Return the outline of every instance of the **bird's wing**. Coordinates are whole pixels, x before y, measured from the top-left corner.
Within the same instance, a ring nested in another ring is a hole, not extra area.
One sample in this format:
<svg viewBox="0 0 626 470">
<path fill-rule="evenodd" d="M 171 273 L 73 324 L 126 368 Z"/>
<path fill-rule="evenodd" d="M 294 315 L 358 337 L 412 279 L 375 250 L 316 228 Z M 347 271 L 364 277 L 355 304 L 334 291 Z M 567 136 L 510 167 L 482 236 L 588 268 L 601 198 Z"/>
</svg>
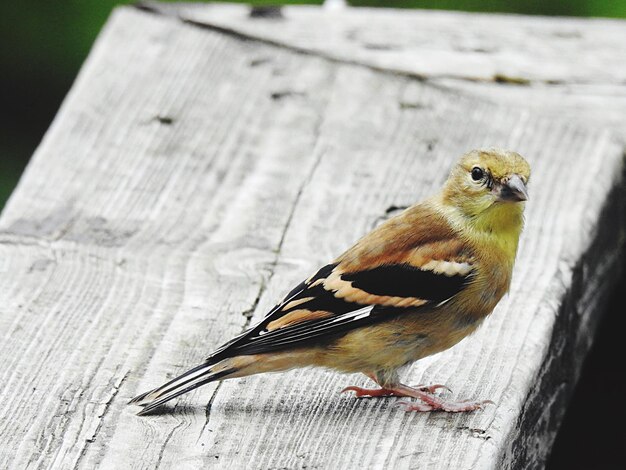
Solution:
<svg viewBox="0 0 626 470">
<path fill-rule="evenodd" d="M 392 223 L 383 226 L 368 235 L 333 263 L 323 267 L 314 275 L 297 286 L 256 325 L 217 350 L 207 359 L 212 362 L 238 355 L 256 354 L 310 345 L 334 338 L 356 328 L 373 324 L 407 312 L 429 311 L 443 304 L 463 290 L 474 274 L 473 256 L 459 237 L 439 218 L 427 217 L 429 224 L 406 225 L 412 232 L 410 236 Z M 399 222 L 406 224 L 402 217 Z"/>
</svg>

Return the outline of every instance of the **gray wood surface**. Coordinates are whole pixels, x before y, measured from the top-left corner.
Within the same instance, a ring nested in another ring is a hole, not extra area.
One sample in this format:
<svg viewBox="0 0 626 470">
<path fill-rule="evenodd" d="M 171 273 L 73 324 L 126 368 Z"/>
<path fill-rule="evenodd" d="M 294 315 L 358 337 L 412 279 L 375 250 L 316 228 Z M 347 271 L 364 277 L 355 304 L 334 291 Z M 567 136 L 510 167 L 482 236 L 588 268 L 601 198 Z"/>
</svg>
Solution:
<svg viewBox="0 0 626 470">
<path fill-rule="evenodd" d="M 151 6 L 152 11 L 117 8 L 101 34 L 75 84 L 0 218 L 0 347 L 0 468 L 426 468 L 431 469 L 542 468 L 603 308 L 623 261 L 624 217 L 624 141 L 626 25 L 617 21 L 553 19 L 455 13 L 288 8 L 283 19 L 250 19 L 244 6 Z M 213 384 L 181 398 L 164 414 L 140 418 L 125 404 L 131 397 L 201 361 L 208 352 L 261 317 L 279 297 L 386 217 L 390 208 L 407 205 L 439 189 L 456 157 L 468 149 L 485 146 L 509 147 L 527 156 L 533 167 L 530 203 L 511 292 L 476 334 L 450 350 L 417 363 L 406 372 L 407 383 L 447 383 L 458 397 L 490 399 L 498 404 L 473 414 L 407 413 L 392 405 L 396 399 L 358 400 L 338 393 L 345 385 L 366 383 L 365 378 L 318 370 L 301 370 Z"/>
</svg>

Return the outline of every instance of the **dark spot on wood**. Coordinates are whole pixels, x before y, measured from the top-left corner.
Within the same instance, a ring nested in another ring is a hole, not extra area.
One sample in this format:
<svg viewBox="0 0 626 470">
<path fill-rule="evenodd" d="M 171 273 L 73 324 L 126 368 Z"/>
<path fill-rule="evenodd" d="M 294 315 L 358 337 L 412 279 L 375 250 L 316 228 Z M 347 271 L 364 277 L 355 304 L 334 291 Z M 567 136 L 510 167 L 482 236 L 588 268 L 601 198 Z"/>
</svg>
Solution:
<svg viewBox="0 0 626 470">
<path fill-rule="evenodd" d="M 154 118 L 161 124 L 167 125 L 171 125 L 174 121 L 175 120 L 171 117 L 166 115 L 158 115 Z"/>
<path fill-rule="evenodd" d="M 404 458 L 418 455 L 425 454 L 425 452 L 423 451 L 417 451 L 413 452 L 410 452 L 399 456 L 399 459 L 403 459 Z"/>
<path fill-rule="evenodd" d="M 252 59 L 249 63 L 250 67 L 256 67 L 270 62 L 271 60 L 272 59 L 265 57 L 261 57 L 263 58 L 258 58 Z"/>
<path fill-rule="evenodd" d="M 363 48 L 370 50 L 386 51 L 399 49 L 398 47 L 392 44 L 382 43 L 363 43 Z"/>
<path fill-rule="evenodd" d="M 270 96 L 272 100 L 280 100 L 287 97 L 298 96 L 302 97 L 307 95 L 305 93 L 291 90 L 283 90 L 285 91 L 280 91 L 272 92 Z"/>
<path fill-rule="evenodd" d="M 74 214 L 73 205 L 71 202 L 63 206 L 48 212 L 45 217 L 36 219 L 28 218 L 20 218 L 16 220 L 8 227 L 4 233 L 8 233 L 13 235 L 17 235 L 59 239 L 69 231 L 74 223 L 77 216 Z"/>
<path fill-rule="evenodd" d="M 97 243 L 98 245 L 110 247 L 121 246 L 137 232 L 137 226 L 127 226 L 123 228 L 112 226 L 106 218 L 96 216 L 92 217 L 77 218 L 73 224 L 63 235 L 65 239 L 87 244 L 92 243 Z"/>
<path fill-rule="evenodd" d="M 260 5 L 258 6 L 252 6 L 250 10 L 249 17 L 257 19 L 283 19 L 284 17 L 281 6 L 273 5 Z"/>
<path fill-rule="evenodd" d="M 32 263 L 28 270 L 28 274 L 37 271 L 45 271 L 51 264 L 55 264 L 56 262 L 54 260 L 50 259 L 38 259 Z"/>
<path fill-rule="evenodd" d="M 480 47 L 482 46 L 474 47 L 468 47 L 464 45 L 457 44 L 452 46 L 453 50 L 460 52 L 469 53 L 489 54 L 494 53 L 498 51 L 498 47 Z"/>
<path fill-rule="evenodd" d="M 357 40 L 359 32 L 359 30 L 357 29 L 350 29 L 352 30 L 348 30 L 345 34 L 345 38 L 348 40 L 353 41 Z"/>
<path fill-rule="evenodd" d="M 427 109 L 430 107 L 429 106 L 425 104 L 420 102 L 400 101 L 399 103 L 400 109 Z"/>
<path fill-rule="evenodd" d="M 502 74 L 495 74 L 493 77 L 493 81 L 497 83 L 516 85 L 530 85 L 530 80 L 520 77 L 514 77 Z"/>
<path fill-rule="evenodd" d="M 577 30 L 561 30 L 559 31 L 555 31 L 551 34 L 555 37 L 566 39 L 575 39 L 582 38 L 583 36 L 581 32 Z"/>
<path fill-rule="evenodd" d="M 497 50 L 495 49 L 491 49 L 485 48 L 477 47 L 472 49 L 472 52 L 478 53 L 482 53 L 486 54 L 493 53 Z"/>
</svg>

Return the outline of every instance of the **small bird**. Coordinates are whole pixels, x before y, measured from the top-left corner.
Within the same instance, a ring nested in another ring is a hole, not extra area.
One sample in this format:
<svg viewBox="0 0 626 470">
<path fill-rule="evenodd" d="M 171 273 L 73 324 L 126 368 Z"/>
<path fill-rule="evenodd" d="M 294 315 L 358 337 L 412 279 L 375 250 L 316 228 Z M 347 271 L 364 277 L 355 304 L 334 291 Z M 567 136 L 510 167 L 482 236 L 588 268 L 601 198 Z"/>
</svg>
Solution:
<svg viewBox="0 0 626 470">
<path fill-rule="evenodd" d="M 380 387 L 375 389 L 348 387 L 341 392 L 354 391 L 357 397 L 407 396 L 416 400 L 399 402 L 409 411 L 433 411 L 462 412 L 480 409 L 490 401 L 447 401 L 436 391 L 444 385 L 408 386 L 400 382 L 398 370 L 418 360 L 449 348 L 476 330 L 485 317 L 489 315 L 509 288 L 523 220 L 530 166 L 522 156 L 509 150 L 472 150 L 460 158 L 439 193 L 411 207 L 377 227 L 336 259 L 298 285 L 257 324 L 217 349 L 201 364 L 159 387 L 136 397 L 129 402 L 143 407 L 139 415 L 147 414 L 168 401 L 207 383 L 267 372 L 282 371 L 298 367 L 317 366 L 349 373 L 362 372 Z"/>
</svg>

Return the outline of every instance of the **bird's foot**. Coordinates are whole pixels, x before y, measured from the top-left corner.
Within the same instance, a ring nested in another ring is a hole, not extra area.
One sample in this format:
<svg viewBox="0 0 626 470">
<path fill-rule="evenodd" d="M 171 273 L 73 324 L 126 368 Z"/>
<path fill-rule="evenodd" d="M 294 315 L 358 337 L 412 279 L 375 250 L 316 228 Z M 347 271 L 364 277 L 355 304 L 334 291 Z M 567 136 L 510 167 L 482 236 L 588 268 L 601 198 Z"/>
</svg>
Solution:
<svg viewBox="0 0 626 470">
<path fill-rule="evenodd" d="M 390 396 L 405 397 L 413 397 L 416 395 L 411 391 L 418 391 L 423 393 L 433 395 L 438 389 L 444 389 L 451 393 L 449 388 L 444 385 L 438 384 L 428 386 L 426 385 L 419 385 L 415 387 L 410 387 L 406 386 L 402 389 L 391 388 L 369 389 L 353 386 L 346 387 L 339 393 L 343 393 L 354 390 L 356 398 L 371 397 L 386 397 Z"/>
<path fill-rule="evenodd" d="M 422 402 L 414 402 L 400 401 L 395 404 L 404 407 L 404 411 L 412 411 L 425 412 L 432 411 L 457 412 L 469 412 L 482 409 L 488 404 L 495 404 L 492 400 L 474 401 L 470 400 L 454 401 L 447 401 L 433 396 L 429 397 L 423 396 L 418 398 Z"/>
<path fill-rule="evenodd" d="M 398 384 L 395 389 L 405 392 L 405 396 L 415 398 L 419 401 L 415 402 L 400 401 L 397 404 L 404 407 L 406 411 L 434 411 L 457 412 L 467 412 L 481 409 L 488 404 L 495 404 L 490 400 L 480 401 L 473 401 L 469 400 L 457 401 L 447 400 L 433 394 L 401 384 Z"/>
<path fill-rule="evenodd" d="M 482 409 L 488 404 L 494 404 L 491 400 L 478 401 L 466 400 L 458 401 L 446 400 L 434 393 L 438 390 L 444 389 L 451 393 L 449 388 L 444 385 L 438 384 L 428 386 L 422 385 L 414 387 L 399 384 L 392 387 L 382 387 L 379 389 L 368 389 L 354 386 L 350 386 L 343 389 L 341 393 L 351 391 L 355 392 L 356 398 L 369 397 L 386 397 L 390 396 L 414 398 L 418 400 L 414 402 L 400 401 L 396 404 L 405 408 L 405 411 L 417 411 L 424 412 L 433 411 L 456 412 L 467 412 Z"/>
</svg>

